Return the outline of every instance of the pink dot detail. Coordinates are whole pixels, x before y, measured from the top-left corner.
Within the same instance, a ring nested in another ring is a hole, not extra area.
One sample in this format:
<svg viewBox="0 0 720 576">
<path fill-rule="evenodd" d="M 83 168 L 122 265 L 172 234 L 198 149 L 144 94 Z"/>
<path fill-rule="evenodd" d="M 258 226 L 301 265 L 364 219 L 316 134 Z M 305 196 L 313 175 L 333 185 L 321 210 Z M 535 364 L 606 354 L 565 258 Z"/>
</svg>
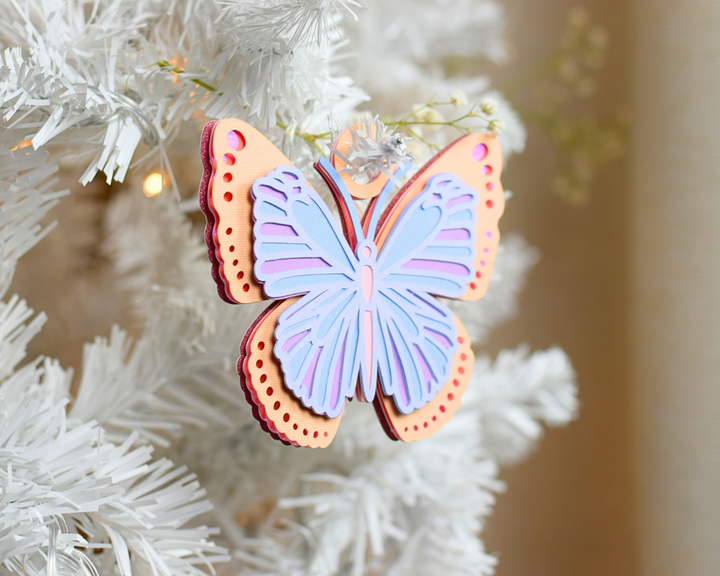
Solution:
<svg viewBox="0 0 720 576">
<path fill-rule="evenodd" d="M 472 153 L 472 157 L 474 161 L 478 162 L 482 160 L 486 157 L 488 153 L 488 149 L 486 145 L 481 143 L 474 147 Z"/>
<path fill-rule="evenodd" d="M 485 266 L 485 261 L 482 261 L 480 262 L 481 266 Z"/>
<path fill-rule="evenodd" d="M 232 130 L 228 132 L 227 139 L 228 144 L 232 150 L 242 150 L 245 146 L 245 139 L 243 134 L 236 130 Z"/>
<path fill-rule="evenodd" d="M 489 253 L 489 249 L 488 248 L 484 248 L 484 253 L 487 254 Z"/>
<path fill-rule="evenodd" d="M 489 191 L 492 191 L 494 188 L 494 184 L 492 182 L 488 182 L 486 185 L 486 189 Z"/>
<path fill-rule="evenodd" d="M 492 167 L 489 165 L 484 165 L 482 169 L 483 174 L 486 175 L 490 175 L 492 172 Z"/>
<path fill-rule="evenodd" d="M 486 231 L 486 236 L 489 240 L 492 236 L 492 233 L 489 231 L 487 233 Z"/>
</svg>

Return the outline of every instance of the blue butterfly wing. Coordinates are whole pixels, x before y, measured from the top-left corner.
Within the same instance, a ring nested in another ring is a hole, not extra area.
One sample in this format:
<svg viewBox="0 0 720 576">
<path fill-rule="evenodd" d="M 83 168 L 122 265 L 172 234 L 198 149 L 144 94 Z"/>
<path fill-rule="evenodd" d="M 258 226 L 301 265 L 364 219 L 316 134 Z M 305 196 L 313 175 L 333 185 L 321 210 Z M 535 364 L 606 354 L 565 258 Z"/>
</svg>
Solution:
<svg viewBox="0 0 720 576">
<path fill-rule="evenodd" d="M 252 189 L 253 196 L 255 275 L 269 298 L 283 298 L 305 294 L 280 314 L 275 332 L 276 342 L 273 351 L 283 370 L 285 384 L 302 403 L 316 413 L 336 417 L 341 413 L 346 398 L 354 394 L 359 368 L 360 302 L 355 281 L 358 263 L 339 227 L 324 202 L 307 183 L 301 171 L 291 166 L 281 166 L 254 182 Z"/>
<path fill-rule="evenodd" d="M 307 183 L 301 171 L 292 166 L 280 166 L 252 184 L 254 226 L 253 230 L 255 263 L 254 273 L 269 298 L 285 298 L 307 293 L 316 288 L 336 288 L 351 284 L 356 272 L 357 261 L 334 218 L 321 198 Z"/>
<path fill-rule="evenodd" d="M 376 343 L 382 350 L 377 356 L 380 379 L 386 396 L 392 396 L 400 412 L 407 414 L 427 404 L 449 379 L 452 360 L 458 348 L 457 331 L 452 312 L 445 305 L 426 293 L 390 287 L 383 287 L 378 289 L 378 318 L 380 341 Z"/>
<path fill-rule="evenodd" d="M 456 176 L 448 174 L 438 174 L 431 178 L 424 189 L 407 207 L 399 217 L 379 254 L 378 263 L 379 278 L 383 283 L 420 290 L 434 295 L 455 298 L 463 295 L 474 274 L 476 209 L 479 198 L 477 191 L 463 182 Z"/>
<path fill-rule="evenodd" d="M 452 312 L 433 295 L 456 298 L 465 293 L 467 284 L 474 276 L 476 208 L 479 196 L 475 190 L 451 174 L 438 174 L 429 180 L 425 188 L 403 211 L 380 252 L 377 265 L 377 333 L 381 339 L 373 344 L 379 352 L 377 361 L 384 395 L 392 396 L 399 411 L 407 414 L 427 404 L 449 379 L 453 358 L 458 348 L 457 331 Z"/>
</svg>

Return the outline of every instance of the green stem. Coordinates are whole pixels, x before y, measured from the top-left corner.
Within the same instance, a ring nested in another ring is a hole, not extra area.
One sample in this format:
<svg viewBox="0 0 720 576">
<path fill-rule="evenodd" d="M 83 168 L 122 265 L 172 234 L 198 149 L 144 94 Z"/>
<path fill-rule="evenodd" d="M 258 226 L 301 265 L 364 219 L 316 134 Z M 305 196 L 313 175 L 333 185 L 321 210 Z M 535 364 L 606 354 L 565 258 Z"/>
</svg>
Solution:
<svg viewBox="0 0 720 576">
<path fill-rule="evenodd" d="M 180 75 L 186 73 L 186 71 L 164 60 L 161 60 L 149 66 L 157 65 L 164 70 L 168 70 L 176 74 Z M 189 78 L 189 80 L 211 92 L 216 92 L 217 88 L 214 87 L 197 78 Z"/>
</svg>

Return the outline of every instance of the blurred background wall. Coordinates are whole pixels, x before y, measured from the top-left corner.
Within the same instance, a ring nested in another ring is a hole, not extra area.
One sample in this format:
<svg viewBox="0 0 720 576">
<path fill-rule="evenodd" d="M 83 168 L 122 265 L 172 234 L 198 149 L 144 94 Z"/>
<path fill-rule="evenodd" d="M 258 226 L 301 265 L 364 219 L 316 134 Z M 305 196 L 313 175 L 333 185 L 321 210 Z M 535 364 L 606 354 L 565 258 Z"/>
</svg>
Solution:
<svg viewBox="0 0 720 576">
<path fill-rule="evenodd" d="M 640 491 L 643 574 L 700 576 L 720 573 L 720 266 L 720 141 L 717 134 L 720 127 L 720 2 L 704 0 L 640 0 L 636 3 L 634 33 L 636 48 L 633 59 L 633 92 L 636 123 L 632 175 L 632 332 L 634 408 L 639 434 L 637 457 L 642 469 Z"/>
<path fill-rule="evenodd" d="M 720 573 L 720 402 L 719 259 L 720 253 L 720 140 L 717 133 L 720 126 L 720 1 L 639 0 L 581 3 L 608 32 L 610 51 L 591 107 L 601 112 L 631 105 L 631 143 L 624 160 L 613 164 L 596 180 L 588 205 L 573 209 L 541 190 L 553 163 L 552 145 L 532 126 L 527 152 L 512 160 L 503 182 L 517 194 L 503 222 L 507 229 L 521 229 L 542 252 L 542 261 L 529 279 L 518 316 L 492 343 L 499 348 L 525 336 L 534 347 L 560 343 L 569 353 L 579 373 L 581 418 L 566 429 L 550 431 L 537 454 L 504 474 L 510 488 L 500 499 L 486 532 L 489 550 L 502 550 L 498 575 L 710 575 Z M 509 35 L 516 45 L 516 59 L 502 74 L 527 65 L 536 55 L 549 52 L 560 33 L 564 15 L 575 3 L 560 1 L 530 2 L 508 0 Z"/>
<path fill-rule="evenodd" d="M 627 576 L 639 574 L 635 479 L 632 439 L 629 323 L 630 243 L 630 193 L 627 158 L 610 163 L 599 171 L 586 206 L 572 206 L 549 191 L 555 160 L 553 147 L 542 131 L 530 124 L 527 152 L 511 159 L 503 177 L 504 185 L 515 193 L 502 220 L 504 232 L 519 231 L 541 251 L 541 260 L 529 276 L 517 317 L 493 335 L 491 353 L 526 339 L 534 349 L 560 344 L 571 357 L 578 374 L 581 406 L 579 419 L 566 428 L 550 430 L 534 455 L 524 462 L 501 472 L 509 490 L 498 497 L 497 507 L 485 531 L 488 551 L 501 550 L 497 576 Z M 609 116 L 630 105 L 629 70 L 632 36 L 630 3 L 621 1 L 574 2 L 570 0 L 545 0 L 541 2 L 507 0 L 508 36 L 513 43 L 514 59 L 493 74 L 496 80 L 516 75 L 556 48 L 565 28 L 569 11 L 578 6 L 586 8 L 592 22 L 605 28 L 608 36 L 607 61 L 599 74 L 596 94 L 583 104 L 584 110 Z"/>
</svg>

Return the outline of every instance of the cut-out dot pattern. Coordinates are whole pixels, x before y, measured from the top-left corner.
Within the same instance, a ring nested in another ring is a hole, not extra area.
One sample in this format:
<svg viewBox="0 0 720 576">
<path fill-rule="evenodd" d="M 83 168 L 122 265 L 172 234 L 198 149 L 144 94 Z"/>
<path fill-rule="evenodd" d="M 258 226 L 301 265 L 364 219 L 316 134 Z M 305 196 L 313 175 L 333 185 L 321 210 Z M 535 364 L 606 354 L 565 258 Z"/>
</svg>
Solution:
<svg viewBox="0 0 720 576">
<path fill-rule="evenodd" d="M 228 172 L 223 175 L 223 178 L 224 182 L 228 183 L 232 181 L 232 174 Z"/>
<path fill-rule="evenodd" d="M 231 202 L 233 198 L 233 196 L 231 192 L 226 192 L 224 195 L 224 200 L 227 202 Z"/>
<path fill-rule="evenodd" d="M 457 337 L 460 348 L 454 356 L 451 371 L 451 378 L 445 385 L 440 393 L 424 407 L 408 415 L 399 414 L 392 398 L 382 397 L 391 428 L 395 430 L 395 434 L 402 440 L 411 441 L 427 437 L 435 432 L 450 419 L 460 405 L 461 398 L 467 387 L 469 378 L 461 375 L 471 369 L 474 358 L 466 330 L 456 317 L 455 321 L 460 333 Z"/>
<path fill-rule="evenodd" d="M 485 203 L 488 208 L 492 208 L 494 205 L 493 201 L 491 200 L 487 200 L 486 203 Z"/>
<path fill-rule="evenodd" d="M 233 246 L 232 244 L 229 248 L 230 253 L 231 252 L 234 252 L 235 248 L 234 244 Z"/>
<path fill-rule="evenodd" d="M 487 176 L 488 175 L 492 174 L 493 168 L 492 170 L 492 166 L 488 165 L 484 165 L 482 169 L 483 174 Z"/>
<path fill-rule="evenodd" d="M 229 226 L 226 230 L 226 234 L 228 235 L 232 234 L 232 228 L 230 227 Z"/>
<path fill-rule="evenodd" d="M 485 187 L 487 191 L 493 191 L 494 187 L 494 185 L 492 182 L 488 182 Z"/>
<path fill-rule="evenodd" d="M 234 165 L 235 161 L 235 156 L 229 153 L 227 153 L 223 155 L 223 159 L 224 163 L 230 166 Z"/>
<path fill-rule="evenodd" d="M 299 446 L 321 447 L 327 446 L 339 424 L 340 417 L 333 419 L 317 415 L 303 406 L 300 401 L 282 384 L 282 370 L 273 357 L 274 329 L 279 313 L 298 299 L 291 298 L 278 306 L 256 327 L 244 346 L 248 355 L 241 364 L 246 376 L 246 385 L 251 394 L 252 401 L 258 408 L 257 417 L 266 423 L 267 427 L 273 436 Z M 261 388 L 258 382 L 266 384 Z"/>
<path fill-rule="evenodd" d="M 238 261 L 236 258 L 233 262 L 233 266 L 237 266 L 238 265 Z"/>
<path fill-rule="evenodd" d="M 248 292 L 250 288 L 250 285 L 247 283 L 243 285 L 243 290 L 244 292 Z"/>
<path fill-rule="evenodd" d="M 243 271 L 239 271 L 237 274 L 237 279 L 242 279 L 244 275 L 244 273 Z"/>
</svg>

